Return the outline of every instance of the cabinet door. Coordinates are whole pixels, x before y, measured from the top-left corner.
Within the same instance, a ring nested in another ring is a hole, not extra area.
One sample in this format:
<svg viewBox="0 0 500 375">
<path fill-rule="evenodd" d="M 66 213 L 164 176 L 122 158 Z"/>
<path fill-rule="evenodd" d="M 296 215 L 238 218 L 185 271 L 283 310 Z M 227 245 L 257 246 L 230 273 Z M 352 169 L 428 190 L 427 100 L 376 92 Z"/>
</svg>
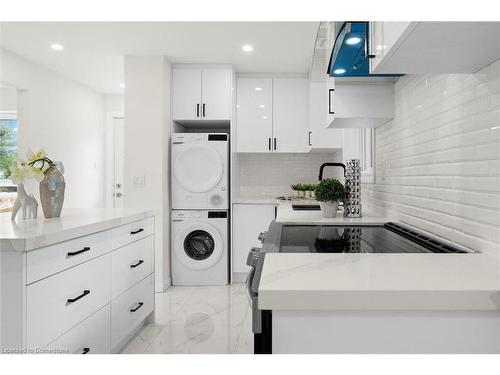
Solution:
<svg viewBox="0 0 500 375">
<path fill-rule="evenodd" d="M 370 31 L 370 53 L 374 55 L 375 57 L 369 60 L 371 74 L 378 71 L 382 63 L 390 51 L 403 36 L 412 23 L 408 22 L 397 22 L 373 21 L 369 23 Z"/>
<path fill-rule="evenodd" d="M 333 111 L 333 103 L 334 91 L 329 92 L 334 89 L 334 78 L 324 82 L 311 82 L 310 85 L 310 140 L 312 149 L 323 149 L 327 150 L 334 149 L 341 149 L 343 146 L 343 129 L 327 128 L 334 118 Z M 329 107 L 331 104 L 331 111 Z"/>
<path fill-rule="evenodd" d="M 304 78 L 286 78 L 282 79 L 273 79 L 273 150 L 279 152 L 309 152 L 309 138 L 308 127 L 309 117 L 308 107 L 309 101 L 308 80 Z"/>
<path fill-rule="evenodd" d="M 246 264 L 247 255 L 252 247 L 261 247 L 262 245 L 258 238 L 259 233 L 267 230 L 271 221 L 275 219 L 275 205 L 265 204 L 233 204 L 233 229 L 232 252 L 232 263 L 233 273 L 246 273 L 251 269 Z"/>
<path fill-rule="evenodd" d="M 202 118 L 210 120 L 230 120 L 231 110 L 231 88 L 232 70 L 225 68 L 211 68 L 202 70 Z"/>
<path fill-rule="evenodd" d="M 239 78 L 237 81 L 237 106 L 236 110 L 237 130 L 237 152 L 270 152 L 272 145 L 272 113 L 273 109 L 272 96 L 273 86 L 272 79 L 246 78 Z"/>
<path fill-rule="evenodd" d="M 201 111 L 202 75 L 201 69 L 191 68 L 173 68 L 172 79 L 172 114 L 174 120 L 192 120 L 201 119 Z"/>
</svg>

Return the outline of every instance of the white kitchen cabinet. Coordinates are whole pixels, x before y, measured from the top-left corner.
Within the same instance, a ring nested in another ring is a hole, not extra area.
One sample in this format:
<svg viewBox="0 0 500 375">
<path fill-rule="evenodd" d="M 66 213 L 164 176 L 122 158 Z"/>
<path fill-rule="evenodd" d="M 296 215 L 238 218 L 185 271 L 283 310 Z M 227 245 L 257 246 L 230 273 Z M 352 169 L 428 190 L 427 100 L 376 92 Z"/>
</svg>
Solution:
<svg viewBox="0 0 500 375">
<path fill-rule="evenodd" d="M 273 151 L 278 152 L 293 152 L 297 153 L 309 151 L 308 114 L 309 116 L 308 101 L 308 80 L 304 78 L 281 78 L 273 80 Z"/>
<path fill-rule="evenodd" d="M 206 68 L 177 66 L 172 69 L 172 113 L 174 121 L 211 120 L 230 120 L 231 116 L 231 92 L 232 70 L 229 68 Z"/>
<path fill-rule="evenodd" d="M 309 152 L 308 116 L 309 111 L 308 104 L 308 81 L 304 78 L 245 78 L 238 78 L 237 85 L 237 152 Z"/>
<path fill-rule="evenodd" d="M 210 120 L 229 120 L 231 116 L 231 89 L 232 73 L 231 69 L 223 68 L 209 68 L 205 69 L 202 69 L 202 105 L 201 112 L 203 119 Z"/>
<path fill-rule="evenodd" d="M 323 81 L 317 82 L 310 82 L 309 87 L 309 98 L 310 114 L 309 118 L 310 130 L 310 145 L 312 150 L 322 150 L 341 149 L 343 146 L 343 129 L 326 128 L 334 119 L 333 107 L 335 81 L 332 77 Z"/>
<path fill-rule="evenodd" d="M 237 152 L 271 152 L 272 148 L 272 106 L 273 94 L 272 96 L 273 84 L 272 79 L 262 78 L 239 78 L 237 81 L 237 119 Z"/>
<path fill-rule="evenodd" d="M 233 281 L 244 281 L 250 268 L 246 264 L 247 257 L 249 252 L 252 247 L 261 247 L 262 245 L 258 238 L 259 234 L 267 230 L 271 221 L 275 219 L 277 205 L 271 204 L 239 204 L 233 204 L 233 212 L 232 231 L 233 235 L 232 242 L 232 261 Z"/>
<path fill-rule="evenodd" d="M 495 22 L 378 22 L 370 22 L 370 53 L 376 56 L 370 60 L 370 72 L 380 74 L 414 74 L 447 73 L 452 74 L 473 73 L 499 59 L 500 55 L 500 45 L 498 41 L 500 34 L 500 23 Z"/>
</svg>

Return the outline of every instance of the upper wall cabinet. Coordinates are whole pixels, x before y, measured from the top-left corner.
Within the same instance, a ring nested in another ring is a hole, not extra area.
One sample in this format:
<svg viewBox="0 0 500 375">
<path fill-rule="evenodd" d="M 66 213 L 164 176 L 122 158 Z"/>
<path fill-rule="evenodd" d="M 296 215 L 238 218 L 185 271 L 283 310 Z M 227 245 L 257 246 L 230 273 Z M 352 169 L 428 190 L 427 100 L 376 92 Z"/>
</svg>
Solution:
<svg viewBox="0 0 500 375">
<path fill-rule="evenodd" d="M 229 68 L 203 68 L 178 66 L 173 68 L 172 79 L 172 102 L 173 120 L 181 121 L 200 120 L 230 120 L 231 116 L 231 90 L 232 70 Z"/>
<path fill-rule="evenodd" d="M 378 74 L 416 74 L 439 73 L 473 73 L 500 58 L 500 22 L 377 22 L 369 22 L 369 54 L 374 56 L 370 61 L 370 72 Z"/>
<path fill-rule="evenodd" d="M 237 152 L 309 152 L 308 116 L 308 81 L 304 78 L 237 78 Z"/>
<path fill-rule="evenodd" d="M 326 127 L 334 120 L 334 104 L 335 82 L 335 78 L 327 78 L 326 80 L 320 81 L 311 81 L 309 85 L 309 106 L 310 128 L 310 134 L 309 132 L 311 151 L 317 151 L 339 149 L 343 147 L 343 129 L 330 129 Z"/>
</svg>

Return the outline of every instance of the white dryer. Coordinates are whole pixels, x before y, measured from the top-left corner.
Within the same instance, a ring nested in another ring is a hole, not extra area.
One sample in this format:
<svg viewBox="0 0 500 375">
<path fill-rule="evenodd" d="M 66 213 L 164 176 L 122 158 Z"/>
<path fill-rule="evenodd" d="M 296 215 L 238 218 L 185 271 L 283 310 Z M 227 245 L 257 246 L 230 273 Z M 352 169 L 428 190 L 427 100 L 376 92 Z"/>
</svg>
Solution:
<svg viewBox="0 0 500 375">
<path fill-rule="evenodd" d="M 209 285 L 228 285 L 229 262 L 228 257 L 228 211 L 219 211 L 197 210 L 181 211 L 172 211 L 172 285 L 194 285 L 198 286 Z"/>
<path fill-rule="evenodd" d="M 220 133 L 175 133 L 172 137 L 172 209 L 228 209 L 228 134 Z"/>
</svg>

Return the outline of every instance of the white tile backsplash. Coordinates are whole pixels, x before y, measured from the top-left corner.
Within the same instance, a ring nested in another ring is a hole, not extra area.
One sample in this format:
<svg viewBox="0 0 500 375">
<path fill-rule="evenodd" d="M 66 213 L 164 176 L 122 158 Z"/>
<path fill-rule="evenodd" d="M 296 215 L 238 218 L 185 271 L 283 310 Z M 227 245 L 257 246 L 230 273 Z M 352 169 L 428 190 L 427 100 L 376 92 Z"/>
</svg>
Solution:
<svg viewBox="0 0 500 375">
<path fill-rule="evenodd" d="M 395 119 L 376 129 L 376 184 L 364 184 L 362 196 L 365 204 L 392 214 L 396 214 L 400 221 L 443 238 L 452 240 L 470 248 L 495 254 L 500 247 L 500 60 L 474 74 L 404 76 L 397 81 L 395 87 Z"/>
<path fill-rule="evenodd" d="M 263 197 L 267 198 L 291 194 L 290 185 L 297 182 L 308 183 L 316 183 L 318 180 L 319 168 L 325 162 L 341 162 L 341 155 L 334 153 L 313 153 L 295 154 L 267 153 L 265 154 L 239 154 L 239 190 L 236 195 L 242 197 Z M 342 174 L 340 168 L 325 168 L 324 173 L 325 177 L 332 177 L 339 178 Z"/>
</svg>

